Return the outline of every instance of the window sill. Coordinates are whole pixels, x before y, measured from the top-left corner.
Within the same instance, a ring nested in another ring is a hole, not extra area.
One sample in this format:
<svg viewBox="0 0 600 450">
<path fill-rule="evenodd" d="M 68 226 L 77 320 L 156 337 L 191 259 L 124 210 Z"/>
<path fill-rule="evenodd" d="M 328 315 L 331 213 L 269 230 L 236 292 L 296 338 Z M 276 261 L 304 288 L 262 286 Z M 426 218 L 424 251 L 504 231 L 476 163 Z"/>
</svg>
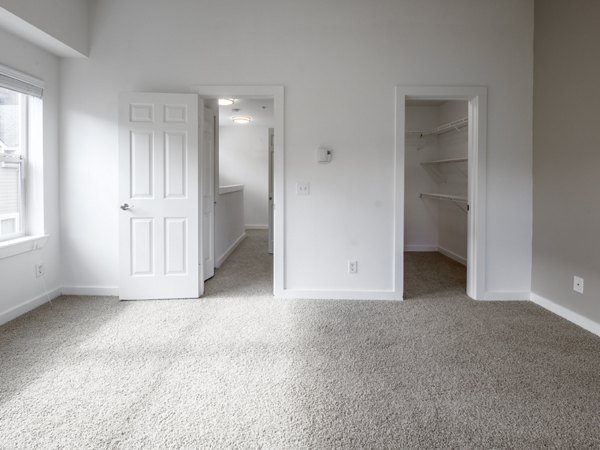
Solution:
<svg viewBox="0 0 600 450">
<path fill-rule="evenodd" d="M 0 242 L 0 259 L 9 257 L 24 253 L 43 248 L 48 239 L 49 235 L 38 235 L 34 236 L 27 236 L 6 241 Z"/>
</svg>

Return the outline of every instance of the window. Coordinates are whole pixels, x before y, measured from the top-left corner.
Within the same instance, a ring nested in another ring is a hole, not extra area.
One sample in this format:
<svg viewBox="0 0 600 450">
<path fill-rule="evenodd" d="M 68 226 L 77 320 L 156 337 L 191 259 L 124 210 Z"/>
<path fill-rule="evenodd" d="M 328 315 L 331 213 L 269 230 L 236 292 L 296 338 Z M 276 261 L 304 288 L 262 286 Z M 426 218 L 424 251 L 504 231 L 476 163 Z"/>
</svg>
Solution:
<svg viewBox="0 0 600 450">
<path fill-rule="evenodd" d="M 0 86 L 0 241 L 22 236 L 25 231 L 25 172 L 27 152 L 27 115 L 28 96 L 19 92 Z"/>
<path fill-rule="evenodd" d="M 42 206 L 43 191 L 30 189 L 42 183 L 32 183 L 32 179 L 26 179 L 30 173 L 41 173 L 40 169 L 42 150 L 42 122 L 41 118 L 43 85 L 42 81 L 0 65 L 0 243 L 26 235 L 39 234 L 44 222 L 38 225 L 39 210 Z"/>
</svg>

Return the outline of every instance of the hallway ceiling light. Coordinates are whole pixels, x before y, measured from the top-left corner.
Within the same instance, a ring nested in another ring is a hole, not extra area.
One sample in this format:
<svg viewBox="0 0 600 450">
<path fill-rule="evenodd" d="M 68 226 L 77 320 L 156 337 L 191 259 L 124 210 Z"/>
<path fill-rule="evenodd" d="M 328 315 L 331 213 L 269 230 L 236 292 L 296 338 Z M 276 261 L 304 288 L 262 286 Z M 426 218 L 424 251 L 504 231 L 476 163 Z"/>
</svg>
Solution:
<svg viewBox="0 0 600 450">
<path fill-rule="evenodd" d="M 219 98 L 218 101 L 218 105 L 221 106 L 229 106 L 234 104 L 236 100 L 237 99 L 231 98 Z"/>
<path fill-rule="evenodd" d="M 251 122 L 252 121 L 252 117 L 248 116 L 235 116 L 231 118 L 232 121 L 237 124 L 247 124 Z"/>
</svg>

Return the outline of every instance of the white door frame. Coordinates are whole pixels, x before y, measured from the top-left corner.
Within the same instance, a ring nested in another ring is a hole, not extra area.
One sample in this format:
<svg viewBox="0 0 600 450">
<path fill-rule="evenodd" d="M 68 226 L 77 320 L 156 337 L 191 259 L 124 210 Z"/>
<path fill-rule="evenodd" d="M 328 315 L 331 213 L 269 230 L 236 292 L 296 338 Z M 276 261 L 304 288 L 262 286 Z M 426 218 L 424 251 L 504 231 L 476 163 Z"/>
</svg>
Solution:
<svg viewBox="0 0 600 450">
<path fill-rule="evenodd" d="M 253 86 L 219 85 L 214 86 L 202 85 L 193 86 L 194 91 L 199 93 L 202 98 L 273 98 L 274 104 L 274 200 L 274 239 L 273 292 L 275 297 L 282 297 L 284 290 L 285 257 L 284 236 L 285 231 L 284 198 L 284 87 L 275 85 L 267 86 Z"/>
<path fill-rule="evenodd" d="M 215 134 L 219 131 L 215 129 L 216 115 L 219 111 L 215 111 L 202 102 L 200 102 L 199 113 L 199 123 L 200 127 L 199 140 L 199 152 L 202 163 L 199 172 L 200 176 L 207 176 L 209 183 L 201 179 L 199 181 L 202 192 L 202 208 L 199 219 L 201 234 L 202 256 L 203 280 L 205 281 L 213 277 L 215 272 L 215 225 L 214 221 L 215 215 L 215 202 L 218 191 L 215 185 L 216 178 L 215 169 L 216 138 Z M 208 234 L 210 242 L 208 248 L 204 248 L 205 238 Z M 212 142 L 207 142 L 206 137 L 207 131 L 212 139 Z M 210 132 L 207 128 L 207 116 L 211 119 L 209 124 Z M 208 184 L 209 188 L 208 192 L 204 192 L 205 184 Z M 208 215 L 208 221 L 205 220 Z"/>
<path fill-rule="evenodd" d="M 404 207 L 405 197 L 405 108 L 406 100 L 459 100 L 468 101 L 468 201 L 470 208 L 468 216 L 467 263 L 467 295 L 476 300 L 484 300 L 486 289 L 486 199 L 487 111 L 487 87 L 449 86 L 412 86 L 398 85 L 395 90 L 395 107 L 396 113 L 395 136 L 395 203 L 394 288 L 395 292 L 403 294 L 404 288 Z"/>
<path fill-rule="evenodd" d="M 273 180 L 274 166 L 273 168 L 274 160 L 274 129 L 269 127 L 268 134 L 268 173 L 269 182 L 268 185 L 268 194 L 269 198 L 268 209 L 268 252 L 273 255 L 273 246 L 274 212 L 273 208 L 274 200 L 274 189 Z"/>
</svg>

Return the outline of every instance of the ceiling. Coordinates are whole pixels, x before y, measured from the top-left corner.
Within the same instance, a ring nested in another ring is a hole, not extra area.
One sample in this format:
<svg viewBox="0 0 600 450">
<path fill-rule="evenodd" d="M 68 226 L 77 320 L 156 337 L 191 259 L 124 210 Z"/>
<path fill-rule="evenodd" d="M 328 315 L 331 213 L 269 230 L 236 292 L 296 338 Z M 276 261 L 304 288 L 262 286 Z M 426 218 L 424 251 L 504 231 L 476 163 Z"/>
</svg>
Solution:
<svg viewBox="0 0 600 450">
<path fill-rule="evenodd" d="M 245 127 L 252 126 L 274 128 L 274 121 L 273 108 L 274 104 L 272 99 L 243 99 L 237 99 L 235 104 L 228 106 L 219 106 L 219 126 L 230 126 Z M 249 124 L 243 125 L 236 124 L 230 119 L 235 116 L 251 116 L 253 120 Z M 236 112 L 232 109 L 240 109 Z"/>
</svg>

